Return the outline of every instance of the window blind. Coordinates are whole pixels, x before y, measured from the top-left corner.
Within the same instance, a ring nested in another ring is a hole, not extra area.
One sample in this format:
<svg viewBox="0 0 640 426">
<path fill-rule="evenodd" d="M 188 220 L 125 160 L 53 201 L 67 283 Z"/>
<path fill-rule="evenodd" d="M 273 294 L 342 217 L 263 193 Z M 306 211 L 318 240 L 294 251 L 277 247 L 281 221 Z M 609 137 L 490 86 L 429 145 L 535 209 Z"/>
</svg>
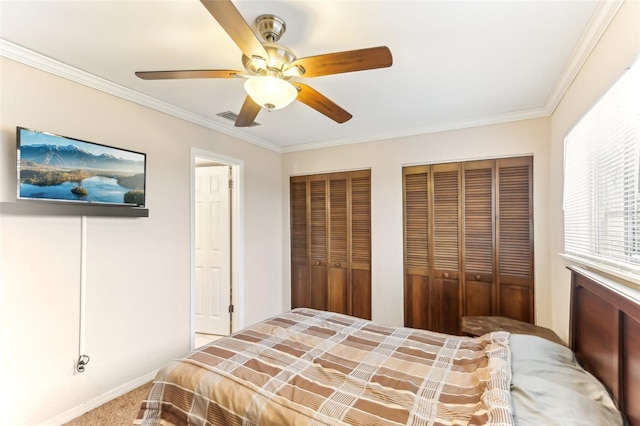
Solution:
<svg viewBox="0 0 640 426">
<path fill-rule="evenodd" d="M 565 253 L 608 268 L 634 274 L 640 278 L 640 63 L 636 61 L 570 132 L 565 139 L 565 172 L 563 205 L 564 211 Z"/>
</svg>

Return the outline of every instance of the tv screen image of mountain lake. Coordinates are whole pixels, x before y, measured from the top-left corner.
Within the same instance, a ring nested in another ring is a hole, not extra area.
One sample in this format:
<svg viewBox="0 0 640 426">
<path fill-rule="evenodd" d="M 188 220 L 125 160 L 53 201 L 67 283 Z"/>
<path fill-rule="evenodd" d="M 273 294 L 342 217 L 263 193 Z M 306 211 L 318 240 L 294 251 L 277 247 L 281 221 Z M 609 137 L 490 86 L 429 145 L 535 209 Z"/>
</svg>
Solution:
<svg viewBox="0 0 640 426">
<path fill-rule="evenodd" d="M 145 158 L 143 154 L 65 138 L 58 136 L 23 130 L 20 136 L 20 175 L 19 194 L 21 198 L 27 198 L 130 205 L 144 206 L 145 168 Z"/>
</svg>

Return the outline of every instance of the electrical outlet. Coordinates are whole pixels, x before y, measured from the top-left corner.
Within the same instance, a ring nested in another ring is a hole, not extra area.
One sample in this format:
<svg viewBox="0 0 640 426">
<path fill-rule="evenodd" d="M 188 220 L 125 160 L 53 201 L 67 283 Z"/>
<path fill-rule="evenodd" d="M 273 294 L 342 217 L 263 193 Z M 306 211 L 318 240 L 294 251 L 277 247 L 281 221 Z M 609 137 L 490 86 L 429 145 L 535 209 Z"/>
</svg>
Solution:
<svg viewBox="0 0 640 426">
<path fill-rule="evenodd" d="M 89 363 L 90 359 L 90 357 L 86 355 L 80 355 L 78 359 L 75 363 L 75 367 L 74 370 L 76 374 L 84 372 L 87 364 Z"/>
</svg>

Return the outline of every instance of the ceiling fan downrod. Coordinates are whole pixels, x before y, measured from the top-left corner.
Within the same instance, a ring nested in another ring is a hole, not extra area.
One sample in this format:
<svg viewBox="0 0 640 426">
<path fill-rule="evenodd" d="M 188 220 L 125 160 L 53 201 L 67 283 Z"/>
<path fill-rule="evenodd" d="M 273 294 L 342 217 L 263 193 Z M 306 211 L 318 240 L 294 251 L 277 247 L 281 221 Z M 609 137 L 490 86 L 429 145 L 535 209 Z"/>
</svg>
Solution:
<svg viewBox="0 0 640 426">
<path fill-rule="evenodd" d="M 277 43 L 281 37 L 285 33 L 286 27 L 285 22 L 280 18 L 274 15 L 269 14 L 265 14 L 257 17 L 255 21 L 256 27 L 263 40 L 270 43 Z"/>
</svg>

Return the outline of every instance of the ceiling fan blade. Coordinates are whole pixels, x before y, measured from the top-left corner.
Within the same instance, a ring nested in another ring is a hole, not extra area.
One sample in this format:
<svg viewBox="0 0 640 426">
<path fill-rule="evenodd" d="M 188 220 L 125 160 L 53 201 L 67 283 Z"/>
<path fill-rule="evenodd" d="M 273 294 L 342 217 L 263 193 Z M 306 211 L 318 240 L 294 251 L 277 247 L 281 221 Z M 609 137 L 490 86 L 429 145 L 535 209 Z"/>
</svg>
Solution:
<svg viewBox="0 0 640 426">
<path fill-rule="evenodd" d="M 241 75 L 242 71 L 228 70 L 178 70 L 174 71 L 143 71 L 135 72 L 135 75 L 142 79 L 147 80 L 172 79 L 186 79 L 209 78 L 232 78 L 237 75 Z"/>
<path fill-rule="evenodd" d="M 259 112 L 261 108 L 256 102 L 254 102 L 250 96 L 247 96 L 235 123 L 235 127 L 248 127 L 252 125 Z"/>
<path fill-rule="evenodd" d="M 251 59 L 254 56 L 259 56 L 265 59 L 269 58 L 268 54 L 257 37 L 230 0 L 201 0 L 201 2 L 232 39 L 240 49 L 244 55 Z"/>
<path fill-rule="evenodd" d="M 301 102 L 339 123 L 343 123 L 352 118 L 352 115 L 342 108 L 309 86 L 294 81 L 293 85 L 299 90 L 297 100 Z"/>
<path fill-rule="evenodd" d="M 390 50 L 385 46 L 375 47 L 349 51 L 339 52 L 297 59 L 288 67 L 297 66 L 301 67 L 305 70 L 301 77 L 314 77 L 341 73 L 366 70 L 379 68 L 390 67 L 393 61 Z"/>
</svg>

